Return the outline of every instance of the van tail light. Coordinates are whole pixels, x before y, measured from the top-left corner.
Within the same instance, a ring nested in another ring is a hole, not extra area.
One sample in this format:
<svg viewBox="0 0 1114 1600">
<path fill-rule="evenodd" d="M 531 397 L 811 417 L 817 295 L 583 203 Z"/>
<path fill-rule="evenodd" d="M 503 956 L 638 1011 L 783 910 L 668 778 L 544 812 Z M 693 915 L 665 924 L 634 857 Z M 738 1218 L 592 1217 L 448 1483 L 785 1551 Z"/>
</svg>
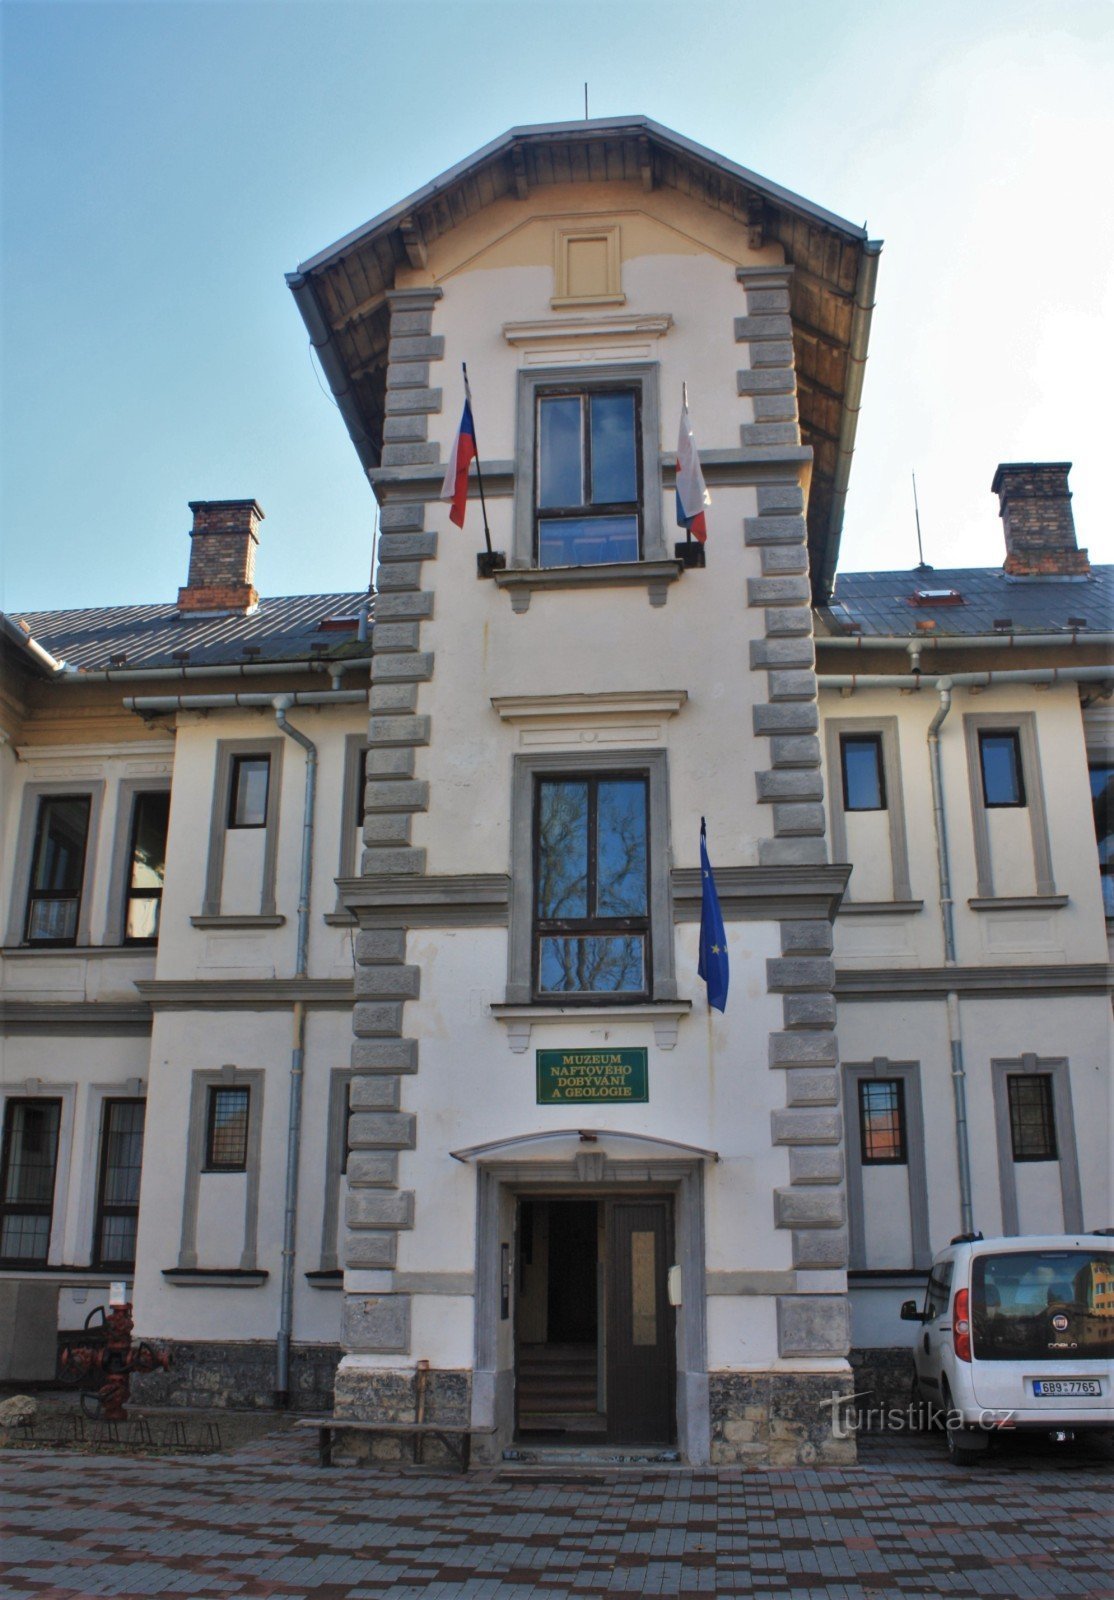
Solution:
<svg viewBox="0 0 1114 1600">
<path fill-rule="evenodd" d="M 971 1345 L 971 1330 L 969 1316 L 969 1291 L 965 1288 L 956 1292 L 953 1313 L 953 1344 L 956 1358 L 965 1362 L 970 1362 L 972 1358 Z"/>
</svg>

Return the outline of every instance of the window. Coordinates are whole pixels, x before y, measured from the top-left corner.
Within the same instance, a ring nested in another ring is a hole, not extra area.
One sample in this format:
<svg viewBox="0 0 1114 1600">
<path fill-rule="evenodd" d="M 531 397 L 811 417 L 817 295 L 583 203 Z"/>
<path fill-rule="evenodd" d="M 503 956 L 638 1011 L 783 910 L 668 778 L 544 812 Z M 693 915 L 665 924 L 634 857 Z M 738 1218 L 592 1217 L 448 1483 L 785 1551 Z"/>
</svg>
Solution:
<svg viewBox="0 0 1114 1600">
<path fill-rule="evenodd" d="M 231 776 L 228 821 L 228 828 L 264 828 L 267 822 L 270 758 L 266 755 L 238 755 L 233 757 Z"/>
<path fill-rule="evenodd" d="M 141 1099 L 108 1099 L 104 1103 L 94 1262 L 100 1268 L 133 1268 L 135 1263 L 139 1196 L 145 1113 L 145 1102 Z"/>
<path fill-rule="evenodd" d="M 947 1309 L 953 1273 L 953 1262 L 949 1260 L 934 1265 L 931 1270 L 927 1285 L 924 1312 L 924 1322 L 932 1321 Z"/>
<path fill-rule="evenodd" d="M 1026 799 L 1023 779 L 1019 736 L 1017 730 L 980 730 L 978 737 L 984 803 L 988 808 L 1025 807 Z"/>
<path fill-rule="evenodd" d="M 129 855 L 129 869 L 124 926 L 124 943 L 154 943 L 158 939 L 164 879 L 170 795 L 167 791 L 137 793 L 134 800 Z"/>
<path fill-rule="evenodd" d="M 1114 919 L 1114 764 L 1097 763 L 1090 766 L 1089 773 L 1105 915 Z"/>
<path fill-rule="evenodd" d="M 536 449 L 536 562 L 542 568 L 637 561 L 641 553 L 640 436 L 638 394 L 634 388 L 607 390 L 541 392 L 537 398 Z"/>
<path fill-rule="evenodd" d="M 91 804 L 89 795 L 40 797 L 34 839 L 25 930 L 27 943 L 57 945 L 74 945 L 77 939 Z"/>
<path fill-rule="evenodd" d="M 842 734 L 840 738 L 840 749 L 844 811 L 875 811 L 887 809 L 881 734 Z"/>
<path fill-rule="evenodd" d="M 648 787 L 646 774 L 621 773 L 586 777 L 566 776 L 540 777 L 536 786 L 534 832 L 534 990 L 536 997 L 646 996 L 650 990 L 648 834 Z"/>
<path fill-rule="evenodd" d="M 1052 1077 L 1049 1073 L 1012 1074 L 1007 1077 L 1007 1086 L 1012 1153 L 1014 1161 L 1049 1161 L 1057 1159 Z"/>
<path fill-rule="evenodd" d="M 884 1164 L 907 1164 L 907 1153 L 904 1084 L 900 1079 L 875 1079 L 859 1078 L 858 1091 L 861 1158 L 863 1165 Z"/>
<path fill-rule="evenodd" d="M 6 1106 L 0 1174 L 0 1260 L 15 1263 L 45 1264 L 48 1258 L 61 1113 L 61 1100 L 37 1099 L 10 1099 Z"/>
<path fill-rule="evenodd" d="M 246 1087 L 221 1087 L 213 1086 L 209 1088 L 205 1170 L 210 1171 L 241 1172 L 246 1170 L 247 1162 L 250 1089 Z"/>
</svg>

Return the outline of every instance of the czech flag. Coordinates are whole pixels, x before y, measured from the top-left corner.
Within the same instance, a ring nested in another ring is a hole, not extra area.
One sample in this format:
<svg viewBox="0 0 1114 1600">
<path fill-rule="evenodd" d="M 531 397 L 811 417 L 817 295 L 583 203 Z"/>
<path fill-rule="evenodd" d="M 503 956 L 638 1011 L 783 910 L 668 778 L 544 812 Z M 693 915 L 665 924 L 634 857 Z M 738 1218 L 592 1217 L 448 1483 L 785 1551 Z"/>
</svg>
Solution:
<svg viewBox="0 0 1114 1600">
<path fill-rule="evenodd" d="M 460 528 L 464 528 L 468 490 L 468 480 L 470 465 L 477 456 L 476 434 L 472 411 L 470 390 L 465 381 L 465 400 L 460 426 L 449 461 L 439 497 L 442 501 L 451 502 L 450 521 Z"/>
<path fill-rule="evenodd" d="M 698 974 L 706 982 L 708 1006 L 724 1013 L 729 984 L 729 960 L 723 919 L 715 883 L 707 852 L 705 820 L 702 816 L 700 830 L 700 855 L 702 895 Z"/>
<path fill-rule="evenodd" d="M 705 509 L 711 502 L 702 473 L 689 416 L 686 391 L 682 408 L 677 451 L 676 486 L 676 524 L 702 543 L 707 539 Z"/>
</svg>

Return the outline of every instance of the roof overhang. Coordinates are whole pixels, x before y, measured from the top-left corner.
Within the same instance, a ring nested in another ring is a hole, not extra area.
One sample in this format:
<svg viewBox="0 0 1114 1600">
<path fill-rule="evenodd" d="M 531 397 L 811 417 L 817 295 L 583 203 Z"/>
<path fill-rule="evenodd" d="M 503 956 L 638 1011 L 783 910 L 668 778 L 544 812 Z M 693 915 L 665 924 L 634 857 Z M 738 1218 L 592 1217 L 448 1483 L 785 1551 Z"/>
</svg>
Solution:
<svg viewBox="0 0 1114 1600">
<path fill-rule="evenodd" d="M 815 451 L 808 517 L 814 592 L 819 603 L 828 598 L 833 584 L 856 431 L 881 242 L 868 240 L 866 230 L 655 122 L 640 116 L 524 126 L 510 130 L 286 275 L 334 398 L 365 470 L 379 467 L 382 444 L 389 316 L 386 298 L 399 268 L 422 265 L 429 243 L 497 200 L 556 183 L 629 180 L 645 187 L 674 187 L 736 219 L 749 235 L 780 243 L 793 270 L 790 292 L 802 440 Z"/>
</svg>

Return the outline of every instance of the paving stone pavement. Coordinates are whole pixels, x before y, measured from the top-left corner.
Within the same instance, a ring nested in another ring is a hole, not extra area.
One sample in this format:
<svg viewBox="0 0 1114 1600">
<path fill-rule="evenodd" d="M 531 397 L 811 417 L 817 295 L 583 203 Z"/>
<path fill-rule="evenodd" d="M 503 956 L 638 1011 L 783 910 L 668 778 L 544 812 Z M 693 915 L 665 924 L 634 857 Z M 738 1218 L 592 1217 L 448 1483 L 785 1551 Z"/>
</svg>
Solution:
<svg viewBox="0 0 1114 1600">
<path fill-rule="evenodd" d="M 187 1600 L 558 1600 L 600 1596 L 750 1597 L 754 1600 L 875 1600 L 890 1596 L 1114 1599 L 1110 1553 L 1112 1468 L 1086 1452 L 1013 1447 L 973 1471 L 952 1467 L 936 1437 L 865 1443 L 856 1468 L 620 1474 L 601 1470 L 581 1477 L 555 1469 L 533 1479 L 484 1469 L 466 1477 L 319 1469 L 310 1437 L 286 1432 L 219 1456 L 168 1459 L 14 1450 L 0 1451 L 3 1600 L 70 1600 L 102 1594 L 120 1600 L 169 1594 Z"/>
</svg>

